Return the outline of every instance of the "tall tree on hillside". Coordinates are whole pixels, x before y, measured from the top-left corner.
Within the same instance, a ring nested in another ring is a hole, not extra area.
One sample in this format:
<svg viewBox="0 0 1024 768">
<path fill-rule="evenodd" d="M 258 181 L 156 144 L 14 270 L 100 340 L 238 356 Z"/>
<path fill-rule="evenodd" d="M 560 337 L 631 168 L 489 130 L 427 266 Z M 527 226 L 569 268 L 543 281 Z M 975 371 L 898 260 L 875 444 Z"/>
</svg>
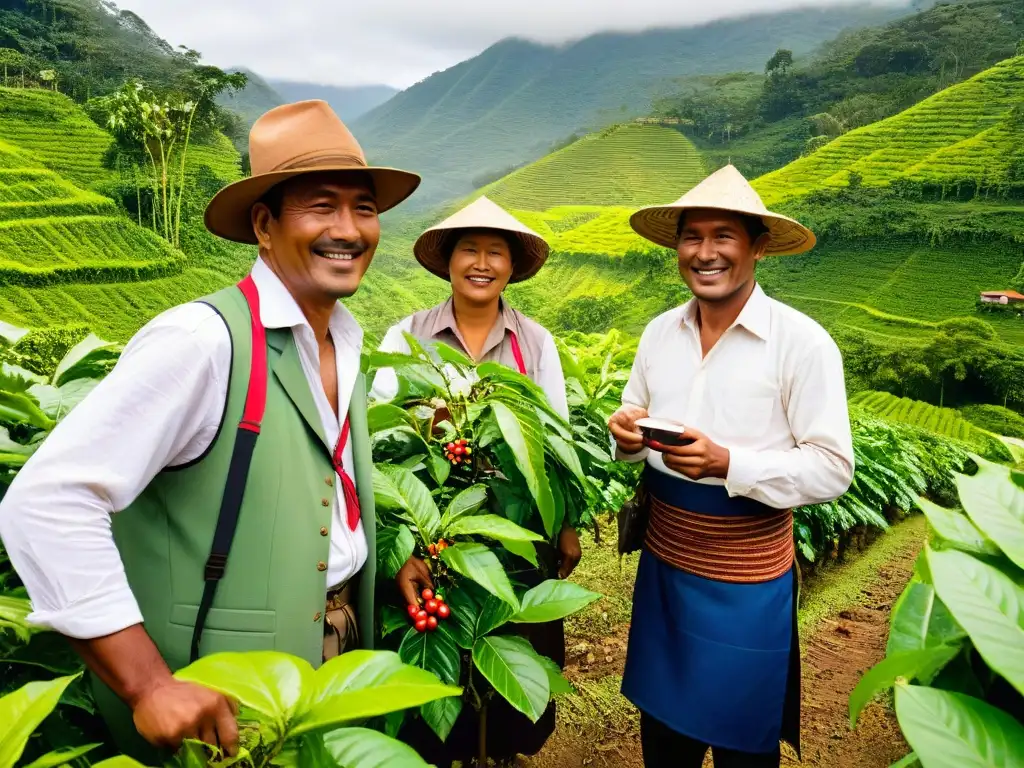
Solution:
<svg viewBox="0 0 1024 768">
<path fill-rule="evenodd" d="M 780 48 L 768 61 L 765 68 L 766 78 L 762 89 L 761 112 L 766 120 L 775 121 L 795 112 L 801 108 L 799 90 L 792 72 L 793 56 L 792 51 Z"/>
<path fill-rule="evenodd" d="M 21 83 L 24 88 L 24 69 L 26 61 L 25 55 L 16 50 L 9 48 L 0 48 L 0 65 L 3 69 L 3 83 L 5 87 L 9 85 L 9 70 L 15 68 L 19 68 L 21 75 Z"/>
<path fill-rule="evenodd" d="M 194 67 L 179 89 L 159 96 L 140 81 L 130 81 L 110 97 L 100 100 L 100 106 L 107 116 L 106 125 L 130 151 L 140 147 L 145 151 L 152 174 L 153 207 L 152 212 L 153 228 L 173 245 L 179 247 L 188 152 L 196 124 L 216 120 L 215 96 L 227 88 L 238 89 L 245 87 L 246 76 L 240 73 L 228 74 L 214 67 L 194 66 L 199 54 L 189 50 L 186 55 L 193 60 Z"/>
</svg>

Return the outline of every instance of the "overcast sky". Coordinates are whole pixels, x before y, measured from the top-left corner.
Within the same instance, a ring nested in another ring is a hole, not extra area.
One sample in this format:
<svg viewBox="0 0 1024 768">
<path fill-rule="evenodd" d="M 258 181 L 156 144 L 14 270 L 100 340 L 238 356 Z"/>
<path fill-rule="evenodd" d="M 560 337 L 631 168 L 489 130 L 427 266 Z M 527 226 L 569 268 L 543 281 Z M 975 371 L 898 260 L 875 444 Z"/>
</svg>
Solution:
<svg viewBox="0 0 1024 768">
<path fill-rule="evenodd" d="M 748 12 L 849 4 L 850 0 L 599 0 L 337 0 L 117 0 L 120 7 L 136 12 L 162 37 L 175 46 L 183 44 L 200 51 L 207 62 L 221 67 L 244 66 L 266 77 L 343 85 L 382 83 L 402 88 L 475 55 L 503 37 L 519 36 L 545 42 L 560 42 L 607 30 L 633 31 L 656 26 L 685 26 Z M 904 0 L 874 0 L 896 4 Z"/>
</svg>

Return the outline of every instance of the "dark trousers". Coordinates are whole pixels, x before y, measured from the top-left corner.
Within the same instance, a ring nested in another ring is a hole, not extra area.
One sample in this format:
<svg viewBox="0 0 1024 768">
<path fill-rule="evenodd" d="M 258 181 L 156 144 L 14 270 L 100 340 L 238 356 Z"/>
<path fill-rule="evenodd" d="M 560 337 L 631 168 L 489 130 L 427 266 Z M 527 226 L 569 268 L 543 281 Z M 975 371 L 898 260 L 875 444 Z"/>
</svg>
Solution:
<svg viewBox="0 0 1024 768">
<path fill-rule="evenodd" d="M 780 766 L 781 754 L 778 745 L 773 753 L 755 754 L 741 752 L 708 745 L 679 733 L 647 714 L 641 711 L 641 740 L 645 768 L 701 768 L 708 749 L 712 749 L 714 768 L 776 768 Z"/>
</svg>

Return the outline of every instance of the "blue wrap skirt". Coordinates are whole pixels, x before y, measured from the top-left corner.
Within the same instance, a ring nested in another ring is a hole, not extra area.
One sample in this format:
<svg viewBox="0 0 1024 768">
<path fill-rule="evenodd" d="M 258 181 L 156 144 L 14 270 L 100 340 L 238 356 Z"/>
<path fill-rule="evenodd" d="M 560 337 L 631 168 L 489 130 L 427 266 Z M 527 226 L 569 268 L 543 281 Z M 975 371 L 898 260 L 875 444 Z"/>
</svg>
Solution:
<svg viewBox="0 0 1024 768">
<path fill-rule="evenodd" d="M 771 753 L 782 739 L 799 751 L 799 710 L 800 688 L 799 649 L 796 625 L 796 576 L 793 569 L 768 582 L 736 583 L 709 580 L 668 565 L 646 550 L 642 553 L 634 593 L 632 622 L 622 692 L 635 706 L 679 733 L 709 745 L 750 753 Z M 645 475 L 648 493 L 669 505 L 699 514 L 728 516 L 779 513 L 747 497 L 730 498 L 724 487 L 679 480 L 649 467 Z"/>
</svg>

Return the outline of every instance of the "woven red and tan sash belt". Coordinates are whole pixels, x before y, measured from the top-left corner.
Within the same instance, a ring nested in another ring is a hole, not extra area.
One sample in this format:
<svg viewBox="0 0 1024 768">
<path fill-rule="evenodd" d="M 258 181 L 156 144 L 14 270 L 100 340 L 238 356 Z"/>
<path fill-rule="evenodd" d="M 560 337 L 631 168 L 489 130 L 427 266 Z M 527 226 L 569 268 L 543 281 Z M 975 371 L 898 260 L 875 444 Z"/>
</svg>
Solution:
<svg viewBox="0 0 1024 768">
<path fill-rule="evenodd" d="M 792 534 L 793 518 L 791 510 L 781 510 L 776 514 L 752 516 L 709 516 L 673 507 L 650 496 L 650 517 L 646 540 L 647 548 L 660 560 L 683 571 L 715 581 L 742 583 L 755 583 L 769 581 L 781 576 L 793 567 L 795 554 Z"/>
</svg>

